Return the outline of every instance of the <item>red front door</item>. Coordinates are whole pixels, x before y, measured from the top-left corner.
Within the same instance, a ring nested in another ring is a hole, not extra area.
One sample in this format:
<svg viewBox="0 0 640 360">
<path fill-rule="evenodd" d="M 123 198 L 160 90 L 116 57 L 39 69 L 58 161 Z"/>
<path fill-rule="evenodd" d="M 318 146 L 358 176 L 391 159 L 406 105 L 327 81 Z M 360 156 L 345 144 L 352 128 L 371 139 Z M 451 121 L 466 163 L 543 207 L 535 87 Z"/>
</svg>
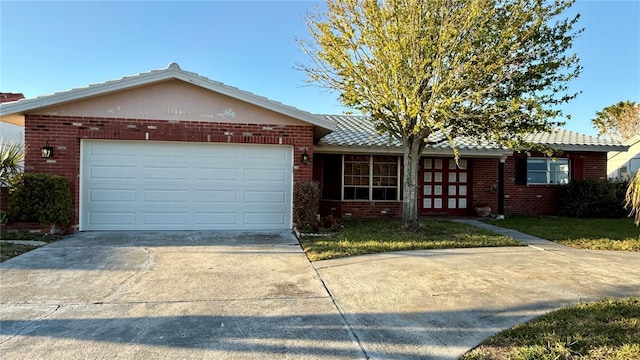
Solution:
<svg viewBox="0 0 640 360">
<path fill-rule="evenodd" d="M 458 166 L 453 158 L 421 158 L 421 164 L 420 185 L 421 189 L 419 192 L 419 210 L 423 214 L 467 215 L 470 202 L 470 192 L 469 161 L 465 159 L 460 159 Z"/>
</svg>

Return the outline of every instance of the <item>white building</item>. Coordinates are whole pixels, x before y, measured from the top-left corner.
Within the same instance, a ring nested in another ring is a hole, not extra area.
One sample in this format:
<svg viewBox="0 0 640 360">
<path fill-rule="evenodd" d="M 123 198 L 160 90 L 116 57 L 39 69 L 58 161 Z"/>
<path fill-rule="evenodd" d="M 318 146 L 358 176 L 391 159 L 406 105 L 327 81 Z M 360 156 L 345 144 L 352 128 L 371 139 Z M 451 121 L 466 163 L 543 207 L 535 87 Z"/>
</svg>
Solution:
<svg viewBox="0 0 640 360">
<path fill-rule="evenodd" d="M 630 148 L 627 152 L 620 152 L 616 151 L 608 153 L 607 170 L 608 178 L 614 180 L 629 180 L 640 168 L 640 135 L 636 135 L 624 143 Z"/>
</svg>

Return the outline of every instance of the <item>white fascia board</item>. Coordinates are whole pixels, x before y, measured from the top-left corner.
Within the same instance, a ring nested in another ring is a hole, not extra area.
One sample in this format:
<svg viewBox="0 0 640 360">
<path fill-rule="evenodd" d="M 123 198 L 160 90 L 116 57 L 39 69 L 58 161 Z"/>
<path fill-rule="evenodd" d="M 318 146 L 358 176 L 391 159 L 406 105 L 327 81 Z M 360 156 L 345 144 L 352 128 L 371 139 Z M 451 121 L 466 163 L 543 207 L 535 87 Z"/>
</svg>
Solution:
<svg viewBox="0 0 640 360">
<path fill-rule="evenodd" d="M 124 78 L 86 86 L 82 88 L 78 88 L 30 99 L 25 99 L 10 103 L 0 104 L 0 116 L 23 113 L 51 106 L 89 98 L 114 92 L 163 81 L 173 77 L 165 71 L 160 70 Z"/>
<path fill-rule="evenodd" d="M 567 151 L 592 152 L 601 152 L 620 151 L 624 152 L 628 151 L 629 146 L 623 145 L 583 145 L 575 144 L 577 145 L 565 144 L 561 145 L 549 144 L 544 144 L 544 145 L 556 150 Z"/>
</svg>

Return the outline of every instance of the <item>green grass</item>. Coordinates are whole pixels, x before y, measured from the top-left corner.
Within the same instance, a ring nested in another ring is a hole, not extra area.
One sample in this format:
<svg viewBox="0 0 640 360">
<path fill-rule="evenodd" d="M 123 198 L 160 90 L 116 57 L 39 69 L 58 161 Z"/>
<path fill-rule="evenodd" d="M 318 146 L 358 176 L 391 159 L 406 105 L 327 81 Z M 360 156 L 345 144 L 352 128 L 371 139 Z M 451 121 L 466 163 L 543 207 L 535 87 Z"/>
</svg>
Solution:
<svg viewBox="0 0 640 360">
<path fill-rule="evenodd" d="M 535 217 L 515 216 L 496 221 L 486 221 L 489 223 L 519 231 L 576 248 L 598 250 L 640 251 L 640 228 L 636 227 L 632 220 L 627 218 L 617 219 L 584 219 L 557 217 Z"/>
<path fill-rule="evenodd" d="M 54 242 L 62 238 L 62 236 L 58 234 L 52 234 L 35 232 L 19 231 L 11 231 L 3 233 L 0 237 L 1 240 L 26 240 L 43 241 L 49 243 Z"/>
<path fill-rule="evenodd" d="M 12 232 L 1 233 L 0 240 L 28 240 L 41 241 L 49 243 L 59 240 L 63 236 L 56 234 L 48 234 L 20 231 Z M 0 242 L 0 263 L 8 259 L 22 254 L 37 248 L 38 246 L 23 245 Z"/>
<path fill-rule="evenodd" d="M 640 298 L 606 299 L 599 302 L 587 304 L 584 303 L 555 311 L 528 322 L 504 331 L 488 339 L 475 349 L 462 356 L 460 360 L 512 359 L 516 360 L 551 359 L 614 359 L 619 360 L 640 359 Z"/>
<path fill-rule="evenodd" d="M 0 263 L 6 260 L 37 248 L 37 246 L 22 245 L 7 243 L 0 243 Z"/>
<path fill-rule="evenodd" d="M 300 242 L 311 261 L 366 254 L 406 250 L 480 247 L 517 246 L 523 245 L 509 237 L 500 235 L 468 225 L 448 221 L 436 220 L 422 220 L 420 230 L 416 232 L 402 229 L 399 221 L 385 220 L 353 221 L 344 224 L 344 228 L 328 237 L 301 237 Z"/>
</svg>

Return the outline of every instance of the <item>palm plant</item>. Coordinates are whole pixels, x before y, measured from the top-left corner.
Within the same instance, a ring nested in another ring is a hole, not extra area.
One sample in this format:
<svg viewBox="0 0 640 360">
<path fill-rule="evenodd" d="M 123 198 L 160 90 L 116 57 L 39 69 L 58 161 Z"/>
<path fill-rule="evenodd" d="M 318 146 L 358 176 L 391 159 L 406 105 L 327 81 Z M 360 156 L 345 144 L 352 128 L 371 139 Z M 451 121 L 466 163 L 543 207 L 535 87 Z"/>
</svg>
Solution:
<svg viewBox="0 0 640 360">
<path fill-rule="evenodd" d="M 636 226 L 640 225 L 640 170 L 635 172 L 635 175 L 631 180 L 626 193 L 625 200 L 625 207 L 631 209 L 630 217 L 634 216 Z"/>
<path fill-rule="evenodd" d="M 0 139 L 0 186 L 9 187 L 11 178 L 22 171 L 22 165 L 25 153 L 23 147 L 20 143 L 12 142 L 6 143 Z"/>
</svg>

